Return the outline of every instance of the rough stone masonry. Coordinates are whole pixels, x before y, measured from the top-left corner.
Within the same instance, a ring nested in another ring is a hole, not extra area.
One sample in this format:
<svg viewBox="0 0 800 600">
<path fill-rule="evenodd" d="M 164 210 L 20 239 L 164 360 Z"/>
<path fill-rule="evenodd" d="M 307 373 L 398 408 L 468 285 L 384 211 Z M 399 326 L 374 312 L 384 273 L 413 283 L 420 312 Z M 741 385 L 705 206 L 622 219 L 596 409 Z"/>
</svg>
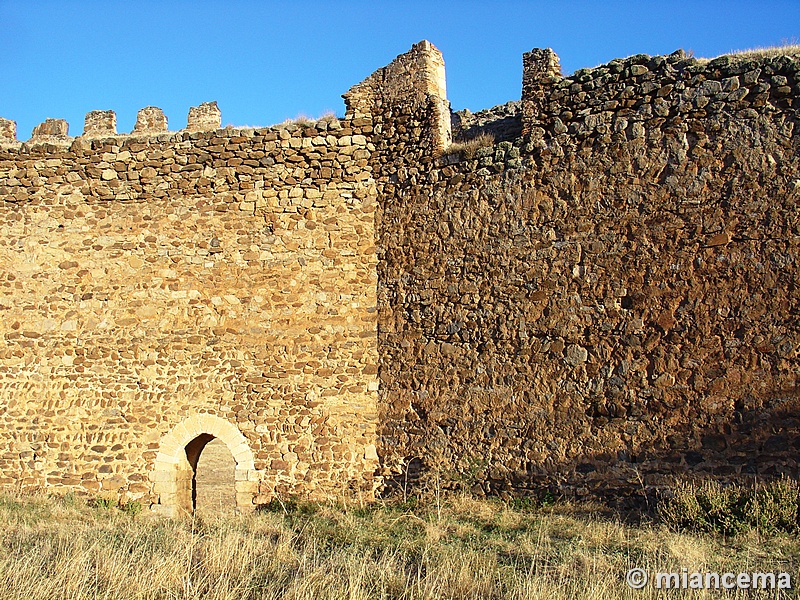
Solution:
<svg viewBox="0 0 800 600">
<path fill-rule="evenodd" d="M 132 135 L 117 134 L 113 111 L 88 113 L 84 135 L 71 139 L 66 122 L 49 119 L 20 144 L 13 121 L 0 120 L 0 311 L 0 487 L 76 492 L 142 501 L 166 515 L 192 509 L 192 475 L 205 442 L 223 441 L 236 462 L 235 501 L 241 511 L 286 495 L 327 498 L 430 484 L 504 495 L 541 493 L 623 497 L 667 484 L 678 474 L 734 480 L 798 474 L 798 300 L 800 59 L 735 54 L 704 62 L 679 53 L 658 57 L 639 55 L 564 77 L 553 50 L 535 50 L 524 57 L 522 99 L 494 110 L 450 115 L 441 53 L 424 41 L 346 93 L 346 117 L 260 129 L 221 129 L 216 102 L 192 109 L 189 129 L 171 133 L 159 108 L 143 108 Z"/>
</svg>

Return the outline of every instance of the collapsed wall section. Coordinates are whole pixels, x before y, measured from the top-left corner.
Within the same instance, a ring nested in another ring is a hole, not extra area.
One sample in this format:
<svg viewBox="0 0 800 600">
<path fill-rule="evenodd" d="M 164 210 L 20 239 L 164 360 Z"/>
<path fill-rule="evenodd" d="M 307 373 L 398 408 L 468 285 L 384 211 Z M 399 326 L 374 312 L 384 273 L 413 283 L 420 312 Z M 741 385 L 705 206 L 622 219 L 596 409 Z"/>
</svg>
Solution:
<svg viewBox="0 0 800 600">
<path fill-rule="evenodd" d="M 421 41 L 413 46 L 410 51 L 399 56 L 387 66 L 380 69 L 343 95 L 347 108 L 347 115 L 355 119 L 368 118 L 375 126 L 373 133 L 374 141 L 379 144 L 375 159 L 376 165 L 380 165 L 383 160 L 414 159 L 421 161 L 440 155 L 452 142 L 451 129 L 450 106 L 447 100 L 444 62 L 441 52 L 429 42 Z"/>
<path fill-rule="evenodd" d="M 524 138 L 446 155 L 385 189 L 378 216 L 381 408 L 381 457 L 395 485 L 408 486 L 421 474 L 427 483 L 501 494 L 540 493 L 605 496 L 621 500 L 670 483 L 676 474 L 695 474 L 730 480 L 799 475 L 797 455 L 800 448 L 797 383 L 800 334 L 797 260 L 800 189 L 800 62 L 794 57 L 724 57 L 704 63 L 678 53 L 665 57 L 636 56 L 562 78 L 553 51 L 538 51 L 527 57 L 523 105 Z"/>
<path fill-rule="evenodd" d="M 238 493 L 248 496 L 250 506 L 288 493 L 320 498 L 355 492 L 370 495 L 374 488 L 377 373 L 374 225 L 376 190 L 369 166 L 368 123 L 332 120 L 260 130 L 225 130 L 132 137 L 77 138 L 68 145 L 28 145 L 0 149 L 0 311 L 0 487 L 73 491 L 148 502 L 156 506 L 177 495 L 170 455 L 165 441 L 228 430 L 201 431 L 203 423 L 228 423 L 244 437 L 246 448 L 231 447 L 234 456 L 252 456 L 252 466 L 237 463 Z M 97 130 L 108 128 L 109 115 L 97 113 L 91 120 Z M 158 130 L 165 121 L 156 109 L 148 113 Z M 167 466 L 155 469 L 156 456 Z"/>
</svg>

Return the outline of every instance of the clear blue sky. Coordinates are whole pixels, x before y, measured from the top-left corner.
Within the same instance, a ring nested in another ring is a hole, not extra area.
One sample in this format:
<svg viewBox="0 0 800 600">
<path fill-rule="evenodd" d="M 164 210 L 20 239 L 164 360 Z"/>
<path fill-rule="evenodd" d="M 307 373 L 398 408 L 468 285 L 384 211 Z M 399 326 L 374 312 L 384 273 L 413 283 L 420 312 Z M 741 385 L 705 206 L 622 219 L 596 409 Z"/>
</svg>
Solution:
<svg viewBox="0 0 800 600">
<path fill-rule="evenodd" d="M 18 122 L 18 138 L 27 140 L 33 127 L 47 117 L 68 119 L 71 135 L 81 134 L 85 112 L 109 108 L 117 112 L 118 132 L 130 132 L 138 109 L 151 104 L 165 109 L 172 131 L 185 127 L 188 108 L 205 101 L 218 100 L 224 125 L 264 126 L 303 114 L 316 117 L 329 110 L 343 114 L 342 93 L 421 39 L 429 39 L 444 53 L 449 97 L 454 109 L 477 110 L 520 98 L 522 53 L 536 47 L 551 47 L 559 54 L 565 73 L 636 53 L 665 54 L 682 47 L 698 56 L 713 56 L 733 50 L 800 41 L 800 1 L 729 1 L 687 2 L 667 0 L 631 2 L 597 1 L 565 2 L 499 1 L 439 2 L 435 0 L 302 2 L 240 1 L 34 1 L 0 0 L 0 115 Z"/>
</svg>

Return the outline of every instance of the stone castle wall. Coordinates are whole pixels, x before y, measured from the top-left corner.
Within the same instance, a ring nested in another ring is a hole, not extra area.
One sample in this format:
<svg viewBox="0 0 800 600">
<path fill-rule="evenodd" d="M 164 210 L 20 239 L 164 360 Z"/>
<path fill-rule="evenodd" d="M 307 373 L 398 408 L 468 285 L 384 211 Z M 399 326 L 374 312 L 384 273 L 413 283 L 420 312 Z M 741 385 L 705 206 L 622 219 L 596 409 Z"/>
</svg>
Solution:
<svg viewBox="0 0 800 600">
<path fill-rule="evenodd" d="M 72 489 L 94 493 L 118 492 L 156 504 L 175 504 L 175 483 L 158 472 L 182 457 L 183 446 L 165 444 L 165 436 L 193 417 L 180 442 L 184 445 L 201 432 L 223 437 L 230 423 L 247 439 L 237 486 L 243 505 L 267 501 L 276 493 L 328 497 L 350 488 L 371 493 L 374 487 L 377 372 L 374 224 L 375 186 L 367 167 L 369 125 L 334 120 L 262 130 L 181 132 L 148 137 L 80 138 L 62 143 L 8 147 L 0 153 L 0 193 L 2 199 L 0 373 L 0 482 L 4 487 Z"/>
<path fill-rule="evenodd" d="M 283 494 L 323 496 L 432 482 L 482 493 L 556 493 L 607 496 L 664 485 L 676 474 L 692 473 L 724 478 L 798 476 L 797 313 L 799 59 L 723 57 L 712 61 L 641 55 L 563 77 L 554 52 L 539 49 L 525 56 L 521 102 L 451 118 L 455 138 L 466 141 L 488 131 L 496 143 L 467 151 L 453 145 L 441 53 L 425 41 L 345 93 L 346 118 L 263 130 L 220 130 L 216 103 L 195 109 L 190 131 L 168 133 L 159 109 L 143 108 L 133 136 L 119 136 L 108 110 L 89 113 L 84 137 L 68 138 L 65 122 L 47 121 L 25 145 L 15 141 L 14 122 L 1 121 L 0 194 L 3 203 L 0 377 L 0 485 L 101 491 L 145 499 L 157 507 L 185 506 L 185 481 L 202 435 L 222 438 L 236 459 L 238 503 L 245 508 Z"/>
<path fill-rule="evenodd" d="M 721 58 L 704 64 L 677 53 L 668 57 L 636 56 L 562 79 L 552 50 L 526 54 L 522 104 L 522 138 L 441 157 L 382 199 L 379 220 L 379 324 L 382 392 L 381 453 L 385 465 L 396 466 L 396 486 L 425 473 L 479 493 L 556 493 L 615 497 L 670 484 L 676 473 L 735 478 L 798 475 L 798 355 L 798 202 L 800 198 L 800 61 L 796 58 L 753 59 Z M 511 111 L 503 110 L 483 125 L 489 133 Z"/>
</svg>

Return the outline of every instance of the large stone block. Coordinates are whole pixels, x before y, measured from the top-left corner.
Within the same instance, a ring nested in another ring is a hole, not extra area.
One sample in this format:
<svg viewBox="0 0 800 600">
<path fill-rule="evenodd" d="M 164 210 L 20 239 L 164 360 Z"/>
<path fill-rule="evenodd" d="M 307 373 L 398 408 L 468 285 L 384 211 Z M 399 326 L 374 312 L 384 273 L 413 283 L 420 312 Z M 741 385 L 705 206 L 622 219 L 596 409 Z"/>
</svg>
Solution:
<svg viewBox="0 0 800 600">
<path fill-rule="evenodd" d="M 170 480 L 168 481 L 160 481 L 154 482 L 153 488 L 153 492 L 157 494 L 175 494 L 178 488 L 175 480 Z"/>
</svg>

